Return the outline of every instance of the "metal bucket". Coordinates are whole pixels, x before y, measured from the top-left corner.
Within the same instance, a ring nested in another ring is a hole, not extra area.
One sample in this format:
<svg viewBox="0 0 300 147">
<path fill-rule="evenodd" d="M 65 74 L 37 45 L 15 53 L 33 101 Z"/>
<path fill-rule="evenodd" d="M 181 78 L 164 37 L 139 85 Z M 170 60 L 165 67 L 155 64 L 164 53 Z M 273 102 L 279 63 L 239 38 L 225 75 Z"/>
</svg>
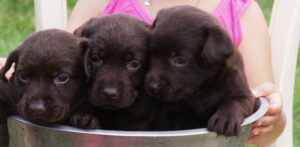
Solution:
<svg viewBox="0 0 300 147">
<path fill-rule="evenodd" d="M 240 136 L 236 137 L 230 137 L 218 136 L 214 133 L 209 131 L 205 128 L 187 130 L 175 131 L 119 131 L 97 130 L 83 130 L 71 127 L 58 125 L 52 126 L 41 126 L 33 124 L 24 120 L 18 116 L 12 116 L 8 121 L 8 125 L 10 137 L 10 146 L 13 147 L 201 147 L 244 147 L 247 140 L 250 127 L 252 123 L 263 116 L 268 111 L 268 103 L 265 99 L 261 98 L 257 102 L 258 106 L 257 110 L 250 116 L 245 119 Z"/>
</svg>

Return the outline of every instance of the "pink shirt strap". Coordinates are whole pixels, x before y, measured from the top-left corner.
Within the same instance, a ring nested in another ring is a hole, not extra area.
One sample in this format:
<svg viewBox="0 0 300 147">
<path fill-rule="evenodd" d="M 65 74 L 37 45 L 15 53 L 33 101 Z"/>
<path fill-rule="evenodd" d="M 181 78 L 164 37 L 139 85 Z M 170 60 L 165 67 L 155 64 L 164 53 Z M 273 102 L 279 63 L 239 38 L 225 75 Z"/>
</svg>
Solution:
<svg viewBox="0 0 300 147">
<path fill-rule="evenodd" d="M 214 12 L 213 15 L 218 19 L 220 23 L 230 36 L 236 48 L 238 46 L 242 38 L 242 33 L 241 29 L 240 18 L 243 13 L 249 5 L 252 0 L 222 0 L 222 1 Z"/>
<path fill-rule="evenodd" d="M 106 7 L 105 8 L 102 14 L 103 16 L 115 13 L 124 13 L 140 19 L 149 24 L 150 24 L 154 21 L 152 19 L 143 8 L 140 4 L 138 0 L 110 0 Z"/>
<path fill-rule="evenodd" d="M 252 0 L 221 0 L 221 1 L 214 12 L 213 13 L 214 16 L 218 19 L 220 23 L 230 36 L 236 48 L 238 46 L 242 38 L 242 35 L 240 23 L 240 18 L 241 16 Z M 150 24 L 154 21 L 153 20 L 143 8 L 139 2 L 138 0 L 110 0 L 104 11 L 102 15 L 107 15 L 115 13 L 124 13 L 132 16 L 144 21 L 145 22 L 149 24 Z"/>
</svg>

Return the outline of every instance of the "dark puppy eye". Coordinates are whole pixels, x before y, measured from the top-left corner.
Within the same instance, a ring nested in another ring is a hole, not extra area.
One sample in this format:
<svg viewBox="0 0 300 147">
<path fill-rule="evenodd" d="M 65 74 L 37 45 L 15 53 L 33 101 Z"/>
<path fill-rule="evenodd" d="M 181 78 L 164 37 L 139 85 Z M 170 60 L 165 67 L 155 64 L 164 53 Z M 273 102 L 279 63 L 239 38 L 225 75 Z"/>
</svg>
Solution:
<svg viewBox="0 0 300 147">
<path fill-rule="evenodd" d="M 69 81 L 69 75 L 65 73 L 60 73 L 62 74 L 59 74 L 55 77 L 54 82 L 56 85 L 65 84 Z"/>
<path fill-rule="evenodd" d="M 130 72 L 134 72 L 138 70 L 141 66 L 141 63 L 137 60 L 133 60 L 131 61 L 127 64 L 127 68 Z"/>
<path fill-rule="evenodd" d="M 97 65 L 101 65 L 103 61 L 102 60 L 99 55 L 95 55 L 95 54 L 91 56 L 91 61 L 92 63 Z"/>
<path fill-rule="evenodd" d="M 28 83 L 30 79 L 28 74 L 25 72 L 20 72 L 18 75 L 19 80 L 24 83 Z"/>
<path fill-rule="evenodd" d="M 180 56 L 176 56 L 172 58 L 171 59 L 170 61 L 171 65 L 179 67 L 185 66 L 187 63 L 187 61 L 185 57 Z"/>
</svg>

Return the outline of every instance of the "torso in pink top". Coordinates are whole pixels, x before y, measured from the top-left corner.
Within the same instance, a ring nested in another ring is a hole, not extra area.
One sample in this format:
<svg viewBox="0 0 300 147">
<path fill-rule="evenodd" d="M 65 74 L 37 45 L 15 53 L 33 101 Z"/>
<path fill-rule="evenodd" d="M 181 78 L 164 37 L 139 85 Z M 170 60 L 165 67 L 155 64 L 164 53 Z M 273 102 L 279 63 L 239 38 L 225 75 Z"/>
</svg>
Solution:
<svg viewBox="0 0 300 147">
<path fill-rule="evenodd" d="M 252 0 L 221 0 L 220 4 L 218 6 L 213 13 L 214 16 L 218 19 L 220 23 L 230 36 L 236 48 L 238 46 L 241 40 L 242 34 L 241 35 L 240 17 L 249 4 Z M 102 15 L 106 15 L 116 13 L 124 13 L 138 18 L 149 24 L 151 24 L 153 20 L 143 8 L 139 2 L 138 0 L 110 0 L 110 1 L 106 7 Z"/>
</svg>

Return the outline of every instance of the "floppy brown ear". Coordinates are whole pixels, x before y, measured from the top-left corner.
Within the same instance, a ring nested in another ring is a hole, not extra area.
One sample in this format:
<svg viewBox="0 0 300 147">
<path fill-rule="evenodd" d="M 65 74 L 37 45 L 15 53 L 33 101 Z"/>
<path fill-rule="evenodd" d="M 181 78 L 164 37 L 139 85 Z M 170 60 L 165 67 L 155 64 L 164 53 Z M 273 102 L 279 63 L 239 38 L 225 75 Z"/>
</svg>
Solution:
<svg viewBox="0 0 300 147">
<path fill-rule="evenodd" d="M 14 50 L 14 51 L 10 53 L 7 59 L 5 64 L 0 70 L 0 79 L 6 82 L 9 80 L 5 77 L 5 75 L 7 72 L 11 67 L 13 63 L 17 64 L 19 56 L 19 52 L 21 52 L 17 49 Z"/>
<path fill-rule="evenodd" d="M 91 71 L 90 66 L 88 63 L 89 63 L 89 58 L 90 50 L 92 49 L 88 49 L 85 54 L 84 57 L 84 65 L 85 73 L 87 77 L 88 80 L 90 77 L 90 69 Z"/>
<path fill-rule="evenodd" d="M 97 24 L 97 23 L 99 19 L 100 18 L 94 17 L 90 19 L 82 25 L 76 29 L 73 33 L 75 36 L 80 37 L 87 37 L 92 33 L 94 32 L 90 29 L 89 28 L 94 25 Z"/>
<path fill-rule="evenodd" d="M 165 9 L 161 9 L 157 14 L 157 15 L 152 24 L 152 28 L 156 28 L 155 27 L 157 23 L 157 20 L 161 18 L 159 17 L 163 17 L 161 15 L 163 14 L 164 10 Z"/>
<path fill-rule="evenodd" d="M 84 63 L 83 67 L 84 66 L 85 73 L 88 79 L 89 79 L 90 75 L 90 68 L 88 64 L 88 60 L 90 49 L 90 41 L 86 38 L 80 38 L 81 40 L 79 44 L 80 47 L 84 55 L 84 60 L 83 65 Z"/>
<path fill-rule="evenodd" d="M 84 26 L 81 26 L 77 28 L 73 33 L 74 35 L 78 37 L 82 37 L 82 33 Z"/>
<path fill-rule="evenodd" d="M 201 58 L 206 64 L 217 63 L 221 62 L 228 58 L 233 52 L 234 51 L 234 47 L 227 33 L 225 33 L 223 29 L 220 27 L 215 26 L 213 27 L 208 28 L 207 34 L 207 38 L 203 46 L 201 54 Z"/>
<path fill-rule="evenodd" d="M 153 22 L 151 27 L 154 28 L 155 28 L 157 21 L 157 17 Z"/>
</svg>

